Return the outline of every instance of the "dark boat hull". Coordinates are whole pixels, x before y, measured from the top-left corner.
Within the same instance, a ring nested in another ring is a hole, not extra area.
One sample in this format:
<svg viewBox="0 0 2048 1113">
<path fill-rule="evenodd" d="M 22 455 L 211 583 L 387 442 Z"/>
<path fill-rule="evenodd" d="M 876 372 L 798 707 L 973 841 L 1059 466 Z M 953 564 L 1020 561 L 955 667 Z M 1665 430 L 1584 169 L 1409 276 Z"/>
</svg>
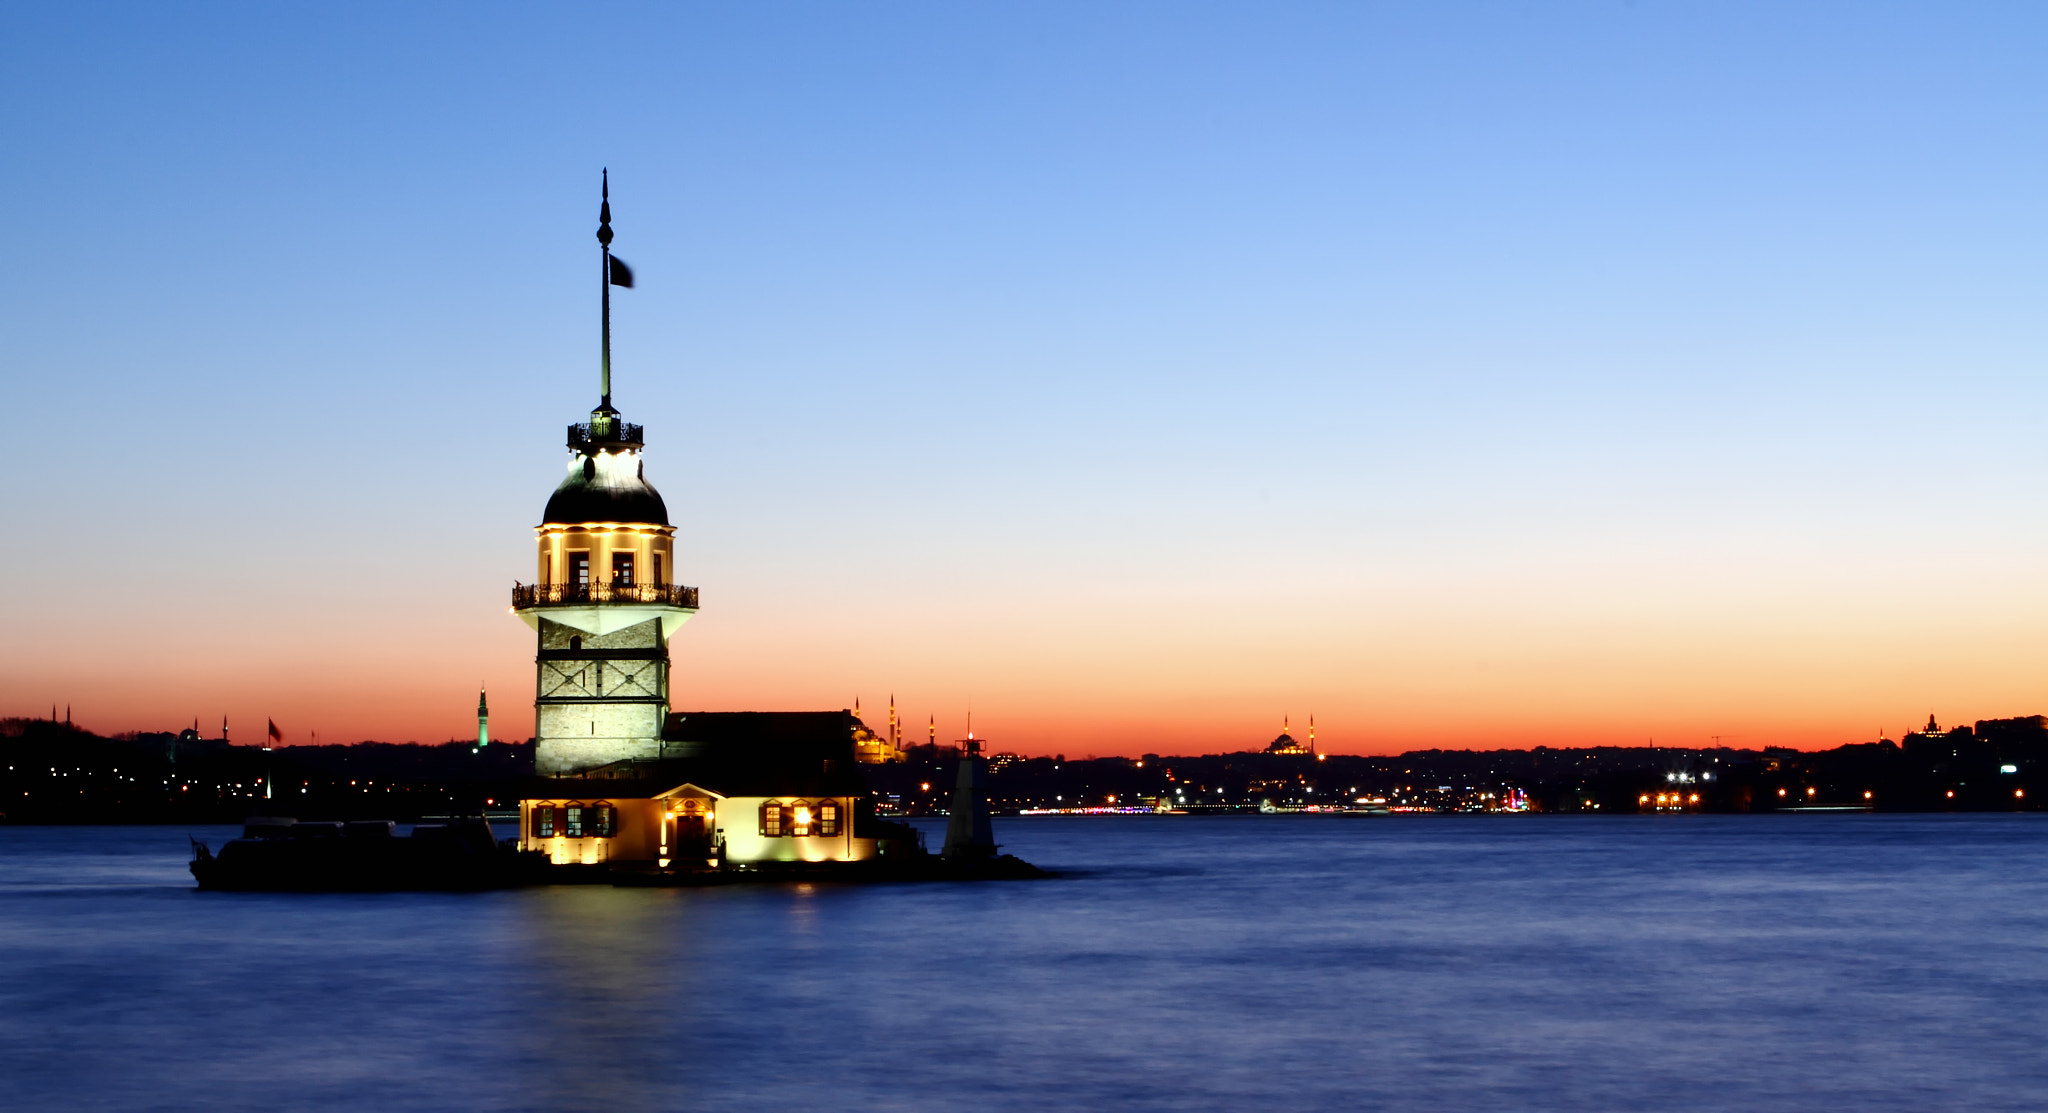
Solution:
<svg viewBox="0 0 2048 1113">
<path fill-rule="evenodd" d="M 321 825 L 279 828 L 274 835 L 250 835 L 227 842 L 216 856 L 198 843 L 190 867 L 200 889 L 230 891 L 312 891 L 483 890 L 535 883 L 545 869 L 545 857 L 499 844 L 481 819 L 417 827 L 410 837 L 349 837 L 318 830 Z"/>
</svg>

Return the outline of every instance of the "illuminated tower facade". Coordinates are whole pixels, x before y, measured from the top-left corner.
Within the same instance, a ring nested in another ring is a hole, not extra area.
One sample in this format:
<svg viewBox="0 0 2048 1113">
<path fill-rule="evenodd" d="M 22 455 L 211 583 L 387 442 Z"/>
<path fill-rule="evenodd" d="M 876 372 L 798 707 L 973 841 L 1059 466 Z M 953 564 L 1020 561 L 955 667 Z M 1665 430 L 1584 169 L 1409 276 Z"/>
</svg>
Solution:
<svg viewBox="0 0 2048 1113">
<path fill-rule="evenodd" d="M 674 583 L 673 529 L 661 496 L 644 476 L 642 426 L 626 423 L 612 405 L 609 348 L 609 289 L 632 286 L 631 272 L 611 256 L 607 178 L 597 237 L 602 250 L 601 400 L 588 421 L 567 427 L 568 472 L 547 502 L 537 533 L 537 581 L 514 586 L 512 610 L 536 632 L 536 773 L 545 776 L 575 775 L 623 761 L 658 758 L 669 705 L 669 638 L 697 610 L 698 590 Z"/>
</svg>

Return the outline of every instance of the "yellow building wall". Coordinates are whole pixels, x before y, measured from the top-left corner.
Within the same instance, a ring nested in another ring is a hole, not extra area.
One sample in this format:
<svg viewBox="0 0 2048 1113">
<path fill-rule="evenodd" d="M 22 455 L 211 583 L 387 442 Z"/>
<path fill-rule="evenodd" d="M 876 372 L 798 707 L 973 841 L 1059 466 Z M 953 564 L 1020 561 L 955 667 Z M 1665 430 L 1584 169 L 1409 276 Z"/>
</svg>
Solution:
<svg viewBox="0 0 2048 1113">
<path fill-rule="evenodd" d="M 734 797 L 711 802 L 715 842 L 723 840 L 726 865 L 869 860 L 878 856 L 876 839 L 852 836 L 854 797 Z M 586 797 L 521 800 L 519 848 L 546 852 L 551 863 L 561 865 L 637 862 L 654 863 L 660 856 L 663 819 L 675 801 Z M 760 808 L 768 802 L 817 804 L 825 800 L 837 802 L 842 818 L 840 833 L 833 836 L 765 836 L 760 833 Z M 534 810 L 541 807 L 564 807 L 573 804 L 586 806 L 604 804 L 617 808 L 616 833 L 612 836 L 571 838 L 558 834 L 545 838 L 534 835 Z"/>
<path fill-rule="evenodd" d="M 538 582 L 542 584 L 566 583 L 568 578 L 568 554 L 573 551 L 589 551 L 592 582 L 609 583 L 612 553 L 633 552 L 636 582 L 672 584 L 676 579 L 673 561 L 673 527 L 617 524 L 590 524 L 586 525 L 545 525 L 537 527 Z M 655 555 L 660 555 L 660 577 L 656 577 Z"/>
<path fill-rule="evenodd" d="M 727 865 L 784 862 L 859 861 L 877 856 L 876 840 L 852 836 L 853 797 L 731 797 L 717 801 L 714 815 L 718 836 L 724 840 Z M 831 837 L 811 836 L 765 836 L 760 833 L 760 808 L 768 802 L 815 803 L 828 799 L 837 802 L 843 819 L 840 834 Z"/>
<path fill-rule="evenodd" d="M 519 849 L 543 851 L 548 854 L 551 863 L 561 865 L 618 862 L 653 862 L 657 857 L 662 806 L 659 802 L 645 799 L 619 799 L 595 797 L 561 798 L 521 800 Z M 587 837 L 571 838 L 558 834 L 544 838 L 536 836 L 533 815 L 536 808 L 566 806 L 571 804 L 587 806 L 602 804 L 614 807 L 617 811 L 615 834 L 609 837 Z"/>
</svg>

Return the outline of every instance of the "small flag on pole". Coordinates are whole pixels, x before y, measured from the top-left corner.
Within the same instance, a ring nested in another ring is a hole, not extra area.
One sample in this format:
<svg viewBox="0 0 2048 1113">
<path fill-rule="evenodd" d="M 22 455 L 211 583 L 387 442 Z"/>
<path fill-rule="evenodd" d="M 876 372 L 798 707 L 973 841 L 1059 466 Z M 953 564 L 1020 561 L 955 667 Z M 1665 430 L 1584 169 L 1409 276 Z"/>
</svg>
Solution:
<svg viewBox="0 0 2048 1113">
<path fill-rule="evenodd" d="M 609 278 L 612 285 L 631 289 L 634 285 L 633 273 L 630 268 L 621 260 L 613 256 L 608 256 L 609 262 Z"/>
<path fill-rule="evenodd" d="M 274 720 L 267 720 L 268 726 L 268 738 L 281 744 L 283 736 L 281 731 L 274 722 Z"/>
</svg>

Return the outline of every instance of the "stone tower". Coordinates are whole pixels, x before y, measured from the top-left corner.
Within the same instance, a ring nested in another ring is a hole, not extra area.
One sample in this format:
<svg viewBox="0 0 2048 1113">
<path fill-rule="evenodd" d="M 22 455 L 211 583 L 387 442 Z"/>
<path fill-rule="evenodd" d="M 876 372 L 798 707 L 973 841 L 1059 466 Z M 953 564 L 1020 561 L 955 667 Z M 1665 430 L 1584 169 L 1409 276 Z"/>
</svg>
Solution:
<svg viewBox="0 0 2048 1113">
<path fill-rule="evenodd" d="M 567 427 L 568 472 L 548 501 L 537 532 L 537 582 L 514 585 L 512 608 L 537 633 L 536 772 L 544 776 L 574 775 L 622 761 L 658 758 L 669 704 L 669 638 L 697 610 L 698 590 L 674 584 L 673 533 L 663 499 L 644 477 L 642 426 L 625 423 L 611 404 L 609 293 L 611 285 L 632 286 L 631 272 L 611 256 L 607 178 L 597 237 L 603 250 L 601 398 L 589 421 Z"/>
</svg>

